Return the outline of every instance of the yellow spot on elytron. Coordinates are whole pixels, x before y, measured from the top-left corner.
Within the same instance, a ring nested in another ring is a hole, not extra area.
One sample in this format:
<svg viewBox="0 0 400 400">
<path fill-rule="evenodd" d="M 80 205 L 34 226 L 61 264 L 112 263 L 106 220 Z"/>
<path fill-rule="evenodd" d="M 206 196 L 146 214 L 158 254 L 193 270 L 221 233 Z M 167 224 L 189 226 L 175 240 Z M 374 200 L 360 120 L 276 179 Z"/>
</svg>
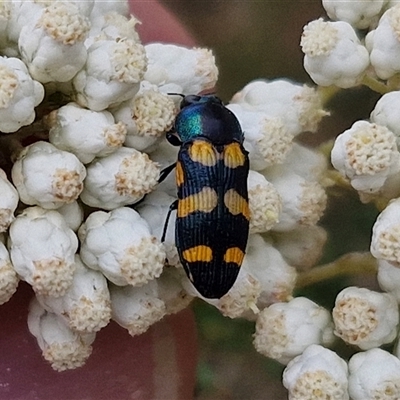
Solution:
<svg viewBox="0 0 400 400">
<path fill-rule="evenodd" d="M 179 218 L 185 217 L 191 213 L 197 211 L 205 212 L 207 213 L 212 211 L 216 207 L 218 202 L 218 198 L 217 194 L 215 190 L 209 187 L 204 187 L 201 191 L 195 194 L 191 195 L 179 200 L 177 214 Z"/>
<path fill-rule="evenodd" d="M 233 189 L 229 189 L 224 196 L 224 203 L 227 208 L 231 214 L 235 215 L 242 214 L 248 221 L 250 217 L 249 205 L 247 201 L 238 193 Z"/>
<path fill-rule="evenodd" d="M 184 174 L 182 166 L 180 162 L 177 162 L 176 165 L 176 180 L 177 186 L 180 186 L 184 181 Z"/>
<path fill-rule="evenodd" d="M 206 142 L 197 140 L 193 142 L 189 149 L 189 154 L 192 160 L 200 163 L 206 166 L 214 166 L 217 162 L 217 156 L 216 151 L 211 143 Z"/>
<path fill-rule="evenodd" d="M 232 168 L 236 168 L 245 164 L 246 159 L 240 146 L 239 143 L 234 143 L 227 145 L 224 150 L 223 157 L 224 163 L 226 167 Z"/>
<path fill-rule="evenodd" d="M 240 267 L 242 263 L 245 254 L 244 253 L 240 248 L 236 247 L 231 247 L 233 248 L 228 248 L 224 255 L 224 261 L 227 263 L 235 263 Z"/>
<path fill-rule="evenodd" d="M 188 262 L 210 262 L 212 259 L 212 249 L 209 247 L 204 245 L 200 245 L 188 249 L 183 251 L 182 254 L 183 258 Z"/>
</svg>

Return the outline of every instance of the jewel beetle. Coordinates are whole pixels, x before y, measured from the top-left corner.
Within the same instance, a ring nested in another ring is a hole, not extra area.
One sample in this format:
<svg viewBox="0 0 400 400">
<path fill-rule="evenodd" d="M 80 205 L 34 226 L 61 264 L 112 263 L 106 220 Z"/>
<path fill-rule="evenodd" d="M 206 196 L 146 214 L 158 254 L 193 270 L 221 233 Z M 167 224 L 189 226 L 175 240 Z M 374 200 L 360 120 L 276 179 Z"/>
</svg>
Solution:
<svg viewBox="0 0 400 400">
<path fill-rule="evenodd" d="M 189 95 L 183 97 L 173 128 L 167 135 L 167 140 L 172 144 L 180 147 L 176 163 L 166 168 L 161 175 L 160 181 L 175 167 L 178 200 L 172 204 L 170 211 L 177 209 L 175 229 L 175 241 L 180 260 L 188 277 L 200 294 L 207 298 L 220 298 L 228 292 L 237 278 L 245 253 L 249 230 L 249 212 L 247 182 L 249 167 L 248 153 L 243 146 L 244 135 L 236 117 L 222 102 L 219 98 L 213 95 Z M 162 240 L 164 239 L 168 223 L 167 217 Z"/>
</svg>

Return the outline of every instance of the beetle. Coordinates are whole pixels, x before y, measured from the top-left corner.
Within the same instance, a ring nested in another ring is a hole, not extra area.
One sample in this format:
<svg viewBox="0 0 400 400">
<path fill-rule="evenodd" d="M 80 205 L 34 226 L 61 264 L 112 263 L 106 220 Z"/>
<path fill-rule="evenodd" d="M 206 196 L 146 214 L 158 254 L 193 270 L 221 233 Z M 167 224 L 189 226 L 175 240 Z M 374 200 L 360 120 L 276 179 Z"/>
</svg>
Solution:
<svg viewBox="0 0 400 400">
<path fill-rule="evenodd" d="M 172 204 L 164 228 L 162 241 L 164 240 L 171 210 L 177 209 L 175 229 L 175 241 L 180 260 L 188 277 L 200 294 L 207 298 L 220 298 L 228 292 L 236 280 L 244 257 L 249 231 L 249 211 L 247 181 L 249 169 L 248 153 L 243 146 L 244 135 L 236 117 L 222 102 L 219 98 L 213 95 L 189 95 L 183 97 L 173 128 L 167 135 L 167 139 L 172 145 L 180 146 L 176 163 L 166 168 L 161 174 L 161 181 L 175 167 L 178 200 Z"/>
</svg>

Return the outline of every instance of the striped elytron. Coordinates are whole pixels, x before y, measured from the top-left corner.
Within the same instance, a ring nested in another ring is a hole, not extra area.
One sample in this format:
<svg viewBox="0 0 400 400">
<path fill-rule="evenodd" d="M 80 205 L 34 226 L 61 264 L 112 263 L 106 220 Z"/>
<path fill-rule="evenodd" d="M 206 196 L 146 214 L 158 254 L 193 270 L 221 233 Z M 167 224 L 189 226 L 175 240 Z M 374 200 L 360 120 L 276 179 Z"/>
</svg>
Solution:
<svg viewBox="0 0 400 400">
<path fill-rule="evenodd" d="M 248 154 L 243 145 L 243 133 L 238 121 L 232 112 L 223 105 L 220 99 L 214 96 L 199 96 L 191 95 L 183 98 L 180 111 L 176 118 L 174 132 L 167 135 L 167 139 L 173 144 L 180 146 L 176 168 L 176 180 L 178 192 L 178 199 L 173 206 L 177 211 L 175 234 L 175 240 L 181 262 L 189 278 L 201 295 L 208 298 L 220 298 L 229 291 L 236 279 L 245 254 L 249 228 L 249 214 L 247 180 L 249 167 Z"/>
</svg>

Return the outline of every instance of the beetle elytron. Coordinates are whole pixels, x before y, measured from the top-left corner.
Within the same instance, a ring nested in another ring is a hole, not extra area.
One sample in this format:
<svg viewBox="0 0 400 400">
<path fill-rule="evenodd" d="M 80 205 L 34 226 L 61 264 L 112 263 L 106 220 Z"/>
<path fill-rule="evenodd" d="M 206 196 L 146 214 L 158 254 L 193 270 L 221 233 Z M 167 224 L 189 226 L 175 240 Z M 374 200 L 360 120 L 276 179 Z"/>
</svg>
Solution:
<svg viewBox="0 0 400 400">
<path fill-rule="evenodd" d="M 167 134 L 167 138 L 171 144 L 180 146 L 177 162 L 163 171 L 160 181 L 175 167 L 178 199 L 170 208 L 177 209 L 175 232 L 175 240 L 181 262 L 189 278 L 200 294 L 207 298 L 219 298 L 228 292 L 237 278 L 245 253 L 249 229 L 249 213 L 247 183 L 249 167 L 248 153 L 243 146 L 244 135 L 237 119 L 231 111 L 225 107 L 218 97 L 210 95 L 204 96 L 191 95 L 184 97 L 181 103 L 181 109 L 176 118 L 173 132 Z M 167 226 L 164 227 L 164 237 Z"/>
</svg>

